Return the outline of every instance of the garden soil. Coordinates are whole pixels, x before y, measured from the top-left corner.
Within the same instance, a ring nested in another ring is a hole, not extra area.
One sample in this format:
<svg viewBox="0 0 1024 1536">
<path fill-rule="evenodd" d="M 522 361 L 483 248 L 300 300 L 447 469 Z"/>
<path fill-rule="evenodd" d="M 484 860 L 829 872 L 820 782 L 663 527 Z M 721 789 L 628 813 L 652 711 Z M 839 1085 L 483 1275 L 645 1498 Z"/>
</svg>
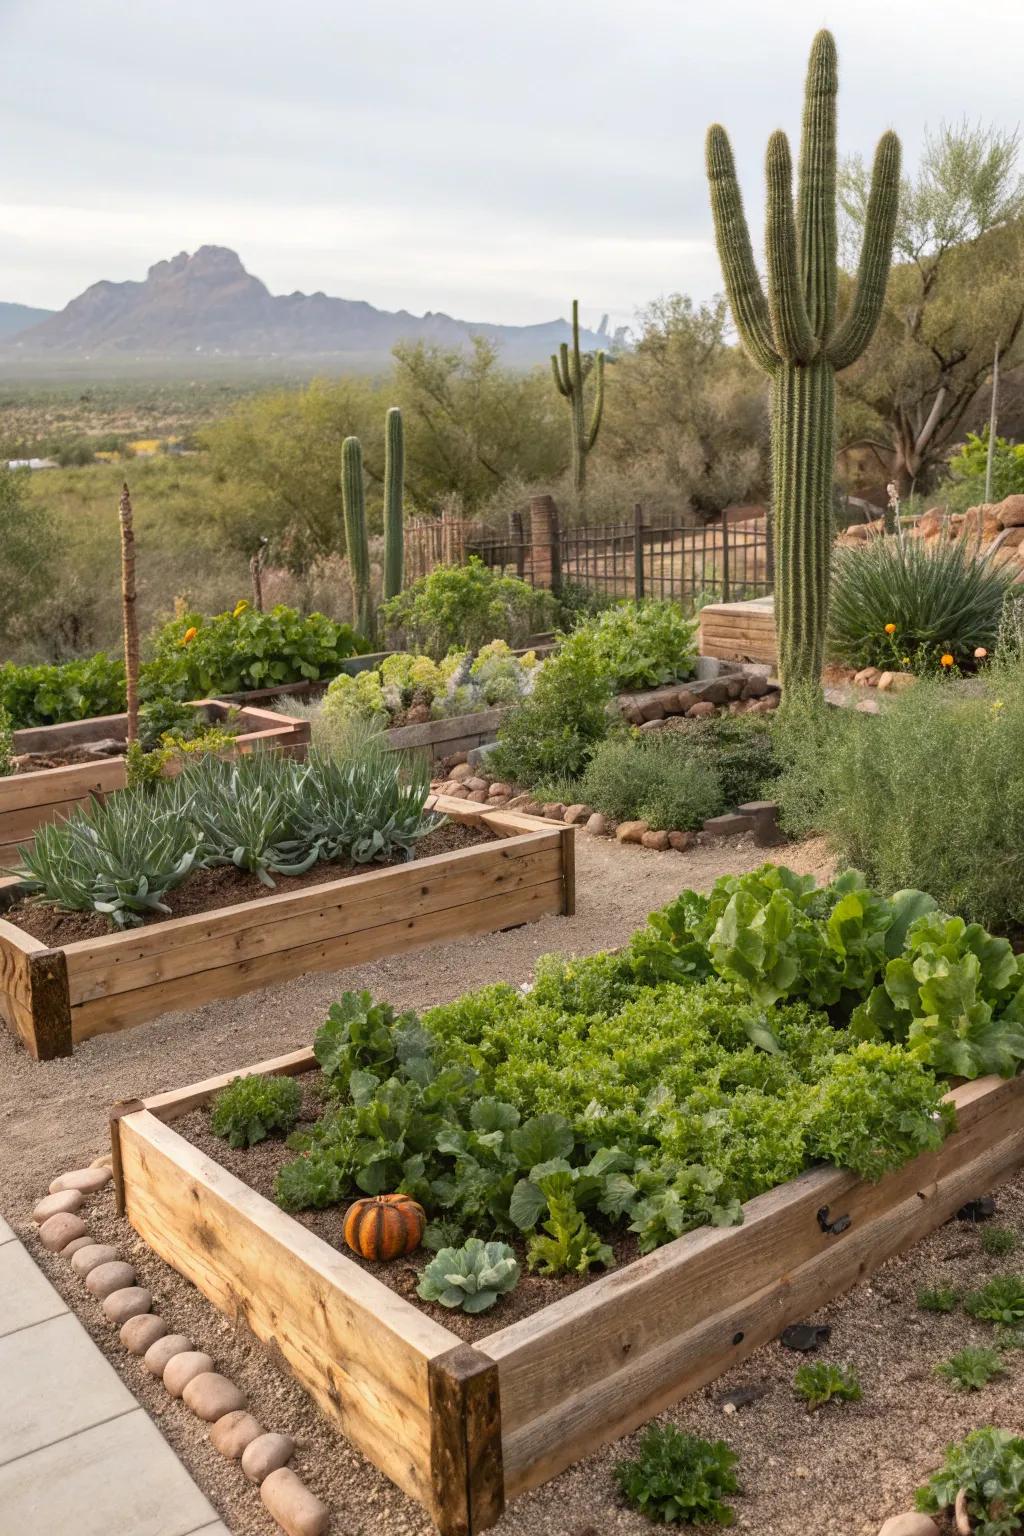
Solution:
<svg viewBox="0 0 1024 1536">
<path fill-rule="evenodd" d="M 107 1147 L 106 1117 L 113 1101 L 175 1088 L 307 1045 L 331 1001 L 343 990 L 365 986 L 399 1007 L 424 1007 L 496 979 L 524 981 L 538 956 L 552 950 L 583 954 L 622 943 L 644 917 L 687 885 L 706 890 L 719 874 L 757 868 L 765 854 L 745 839 L 697 848 L 681 855 L 621 847 L 580 835 L 577 855 L 578 913 L 499 934 L 395 956 L 356 971 L 316 975 L 88 1041 L 68 1060 L 35 1065 L 6 1032 L 0 1032 L 0 1151 L 4 1168 L 0 1208 L 214 1503 L 234 1536 L 280 1536 L 254 1488 L 210 1446 L 207 1430 L 128 1353 L 65 1261 L 42 1253 L 28 1213 L 56 1174 L 88 1162 Z M 996 1272 L 1024 1267 L 1024 1255 L 995 1261 L 982 1255 L 976 1228 L 953 1221 L 814 1318 L 833 1328 L 822 1358 L 854 1365 L 864 1389 L 863 1401 L 808 1413 L 792 1394 L 792 1375 L 803 1359 L 775 1343 L 661 1417 L 695 1434 L 727 1440 L 739 1454 L 743 1495 L 735 1497 L 736 1528 L 766 1536 L 874 1536 L 884 1517 L 910 1507 L 913 1489 L 939 1463 L 944 1445 L 983 1423 L 1021 1430 L 1024 1354 L 1007 1355 L 1008 1375 L 977 1393 L 958 1394 L 933 1376 L 933 1365 L 968 1343 L 990 1343 L 989 1329 L 960 1312 L 943 1317 L 917 1311 L 916 1287 L 942 1283 L 966 1290 Z M 346 1443 L 248 1332 L 226 1321 L 196 1290 L 151 1254 L 115 1213 L 109 1188 L 84 1208 L 96 1240 L 114 1242 L 153 1292 L 155 1309 L 238 1382 L 263 1426 L 292 1433 L 300 1444 L 294 1467 L 333 1510 L 333 1536 L 430 1536 L 428 1517 Z M 634 1435 L 590 1457 L 509 1507 L 495 1536 L 640 1536 L 652 1527 L 617 1495 L 613 1466 L 639 1438 Z M 998 1191 L 999 1219 L 1024 1238 L 1024 1177 Z M 829 870 L 820 844 L 784 849 L 789 866 L 825 877 Z M 723 1395 L 737 1387 L 752 1388 L 758 1400 L 726 1416 Z"/>
</svg>

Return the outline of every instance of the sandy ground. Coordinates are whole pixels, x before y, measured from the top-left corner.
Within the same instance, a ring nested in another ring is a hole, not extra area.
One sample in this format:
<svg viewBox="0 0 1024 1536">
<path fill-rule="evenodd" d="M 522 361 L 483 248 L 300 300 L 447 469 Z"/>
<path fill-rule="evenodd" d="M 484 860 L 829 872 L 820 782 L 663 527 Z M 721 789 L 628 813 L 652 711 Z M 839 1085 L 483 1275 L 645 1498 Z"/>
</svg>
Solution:
<svg viewBox="0 0 1024 1536">
<path fill-rule="evenodd" d="M 834 1329 L 824 1357 L 856 1366 L 865 1400 L 807 1414 L 790 1389 L 799 1358 L 774 1344 L 665 1416 L 700 1435 L 726 1438 L 739 1453 L 744 1495 L 736 1498 L 737 1527 L 764 1536 L 872 1536 L 883 1517 L 908 1507 L 913 1488 L 937 1462 L 944 1444 L 983 1422 L 1020 1427 L 1019 1397 L 1024 1355 L 1009 1355 L 1007 1376 L 977 1394 L 959 1395 L 933 1377 L 932 1366 L 966 1343 L 988 1343 L 988 1329 L 958 1313 L 949 1317 L 920 1313 L 913 1302 L 917 1285 L 944 1282 L 966 1289 L 995 1271 L 1024 1266 L 1024 1258 L 985 1259 L 975 1229 L 952 1222 L 821 1315 Z M 68 1061 L 34 1065 L 5 1033 L 0 1038 L 0 1147 L 4 1169 L 0 1209 L 23 1237 L 32 1233 L 28 1212 L 54 1175 L 106 1149 L 106 1112 L 113 1101 L 175 1087 L 308 1044 L 328 1004 L 344 988 L 366 986 L 399 1006 L 427 1006 L 494 979 L 523 980 L 538 955 L 552 950 L 585 954 L 623 941 L 649 911 L 689 885 L 705 890 L 720 873 L 757 867 L 764 854 L 745 841 L 700 848 L 682 856 L 621 848 L 580 836 L 578 840 L 578 913 L 502 934 L 411 953 L 339 975 L 317 975 L 88 1042 Z M 335 1536 L 426 1536 L 432 1528 L 425 1516 L 342 1439 L 253 1339 L 227 1322 L 194 1289 L 150 1254 L 115 1214 L 107 1191 L 93 1203 L 89 1226 L 99 1240 L 116 1242 L 154 1292 L 156 1308 L 243 1386 L 261 1423 L 296 1434 L 300 1447 L 295 1468 L 333 1508 Z M 211 1449 L 204 1427 L 127 1353 L 65 1261 L 47 1257 L 30 1237 L 31 1250 L 181 1456 L 236 1536 L 275 1536 L 277 1529 L 238 1470 Z M 611 1471 L 634 1437 L 589 1458 L 513 1505 L 496 1528 L 498 1536 L 637 1536 L 651 1525 L 620 1502 Z M 1024 1178 L 1000 1195 L 1000 1220 L 1024 1235 Z M 795 868 L 828 873 L 819 844 L 785 849 L 785 861 Z M 764 1389 L 759 1401 L 727 1418 L 719 1399 L 738 1384 Z"/>
</svg>

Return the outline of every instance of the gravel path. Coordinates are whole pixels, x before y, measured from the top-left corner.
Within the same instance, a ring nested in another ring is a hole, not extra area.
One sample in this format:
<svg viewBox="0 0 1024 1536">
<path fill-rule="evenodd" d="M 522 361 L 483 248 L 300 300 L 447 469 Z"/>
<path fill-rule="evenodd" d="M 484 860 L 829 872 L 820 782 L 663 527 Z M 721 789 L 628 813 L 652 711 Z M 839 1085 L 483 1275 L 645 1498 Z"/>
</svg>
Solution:
<svg viewBox="0 0 1024 1536">
<path fill-rule="evenodd" d="M 22 1236 L 32 1231 L 27 1214 L 54 1175 L 106 1150 L 106 1114 L 112 1101 L 175 1087 L 308 1044 L 325 1009 L 342 989 L 365 986 L 399 1006 L 427 1006 L 494 979 L 523 980 L 538 955 L 554 949 L 581 954 L 622 942 L 647 914 L 687 885 L 706 890 L 719 874 L 757 867 L 764 854 L 744 840 L 696 849 L 680 857 L 578 837 L 578 915 L 401 956 L 338 975 L 318 975 L 87 1042 L 71 1060 L 36 1066 L 4 1031 L 0 1036 L 0 1141 L 4 1170 L 0 1209 Z M 740 1454 L 744 1496 L 736 1500 L 737 1527 L 767 1536 L 873 1536 L 883 1516 L 908 1507 L 912 1489 L 937 1462 L 944 1443 L 982 1422 L 1020 1427 L 1019 1400 L 1024 1354 L 1008 1357 L 1010 1374 L 978 1394 L 959 1396 L 933 1378 L 931 1366 L 968 1342 L 988 1342 L 987 1329 L 962 1316 L 936 1317 L 917 1312 L 913 1293 L 921 1283 L 971 1284 L 1000 1268 L 1020 1268 L 1024 1259 L 995 1261 L 982 1257 L 976 1232 L 954 1222 L 821 1315 L 834 1326 L 827 1358 L 853 1362 L 864 1386 L 864 1401 L 808 1416 L 789 1389 L 798 1358 L 774 1344 L 665 1416 L 700 1434 L 726 1437 Z M 239 1383 L 264 1426 L 294 1432 L 300 1446 L 295 1468 L 334 1509 L 337 1536 L 429 1536 L 427 1517 L 345 1443 L 244 1329 L 236 1330 L 191 1287 L 154 1257 L 114 1215 L 109 1190 L 95 1200 L 89 1225 L 99 1240 L 116 1242 L 154 1292 L 156 1307 Z M 278 1536 L 254 1489 L 210 1447 L 204 1428 L 126 1353 L 64 1261 L 43 1255 L 34 1240 L 30 1248 L 178 1452 L 236 1536 Z M 628 1441 L 590 1457 L 548 1485 L 516 1502 L 496 1529 L 497 1536 L 638 1536 L 652 1527 L 619 1502 L 611 1472 Z M 1001 1193 L 1001 1219 L 1024 1235 L 1024 1179 Z M 719 1398 L 737 1384 L 764 1389 L 758 1403 L 724 1417 Z M 820 844 L 785 849 L 791 868 L 828 874 Z"/>
</svg>

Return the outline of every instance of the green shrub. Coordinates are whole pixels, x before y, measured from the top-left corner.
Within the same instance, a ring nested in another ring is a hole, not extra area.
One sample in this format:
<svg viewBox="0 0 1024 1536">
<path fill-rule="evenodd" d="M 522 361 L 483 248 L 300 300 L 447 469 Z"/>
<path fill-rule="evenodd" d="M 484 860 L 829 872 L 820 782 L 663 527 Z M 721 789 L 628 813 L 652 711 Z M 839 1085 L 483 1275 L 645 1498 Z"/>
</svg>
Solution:
<svg viewBox="0 0 1024 1536">
<path fill-rule="evenodd" d="M 950 541 L 890 537 L 873 539 L 858 547 L 837 550 L 834 558 L 827 641 L 829 655 L 835 660 L 857 668 L 873 665 L 921 672 L 938 670 L 941 654 L 950 653 L 958 666 L 971 665 L 976 647 L 995 648 L 1003 604 L 1012 579 L 1005 569 L 978 555 L 970 539 Z M 888 623 L 897 626 L 892 634 L 886 632 Z"/>
<path fill-rule="evenodd" d="M 862 1397 L 862 1390 L 853 1368 L 846 1366 L 837 1366 L 827 1362 L 815 1362 L 803 1365 L 795 1373 L 793 1384 L 795 1393 L 806 1401 L 809 1410 L 814 1410 L 833 1400 L 841 1402 L 860 1401 Z"/>
<path fill-rule="evenodd" d="M 273 1132 L 290 1132 L 299 1118 L 302 1096 L 300 1085 L 292 1078 L 285 1076 L 252 1075 L 244 1078 L 237 1078 L 217 1095 L 213 1103 L 210 1122 L 213 1133 L 227 1140 L 232 1148 L 248 1148 L 263 1140 Z"/>
<path fill-rule="evenodd" d="M 967 1347 L 935 1366 L 935 1374 L 948 1382 L 955 1390 L 967 1392 L 981 1390 L 991 1380 L 1006 1373 L 1006 1368 L 998 1352 L 992 1348 Z"/>
<path fill-rule="evenodd" d="M 654 1522 L 732 1525 L 736 1514 L 725 1498 L 740 1491 L 735 1469 L 739 1459 L 724 1441 L 709 1442 L 685 1433 L 670 1425 L 650 1425 L 640 1440 L 635 1457 L 621 1461 L 615 1467 L 615 1478 L 625 1498 Z"/>
<path fill-rule="evenodd" d="M 14 740 L 13 731 L 10 715 L 4 707 L 0 704 L 0 778 L 13 773 Z"/>
<path fill-rule="evenodd" d="M 553 595 L 486 566 L 478 557 L 470 557 L 465 565 L 438 566 L 382 605 L 380 613 L 391 646 L 421 651 L 439 660 L 454 648 L 474 651 L 497 638 L 514 647 L 522 646 L 531 635 L 551 629 L 557 612 Z"/>
<path fill-rule="evenodd" d="M 965 442 L 948 461 L 950 481 L 938 488 L 944 502 L 949 510 L 964 510 L 989 500 L 996 504 L 1012 494 L 1024 493 L 1024 444 L 1013 443 L 997 435 L 993 455 L 991 497 L 986 499 L 985 490 L 988 466 L 988 427 L 981 433 L 968 433 Z"/>
<path fill-rule="evenodd" d="M 0 667 L 0 707 L 5 708 L 15 730 L 61 723 L 121 712 L 125 709 L 124 667 L 121 659 L 102 653 L 90 657 L 60 664 L 19 666 L 9 662 Z"/>
<path fill-rule="evenodd" d="M 1016 1233 L 1011 1229 L 1006 1227 L 985 1225 L 980 1230 L 980 1243 L 983 1251 L 987 1256 L 998 1257 L 1006 1256 L 1017 1249 L 1019 1240 Z"/>
<path fill-rule="evenodd" d="M 210 617 L 191 612 L 168 622 L 153 636 L 153 658 L 142 667 L 140 687 L 144 701 L 164 696 L 184 700 L 239 692 L 335 676 L 342 661 L 369 648 L 349 625 L 337 623 L 317 612 L 304 617 L 295 610 L 280 604 L 265 614 L 240 601 L 233 610 Z"/>
<path fill-rule="evenodd" d="M 691 675 L 696 655 L 696 622 L 687 618 L 675 602 L 649 599 L 638 602 L 619 602 L 578 626 L 573 636 L 585 633 L 592 642 L 598 662 L 606 668 L 615 691 L 649 688 Z"/>
<path fill-rule="evenodd" d="M 947 1446 L 943 1464 L 915 1494 L 916 1509 L 924 1513 L 935 1515 L 953 1511 L 961 1488 L 966 1491 L 968 1512 L 974 1536 L 1008 1536 L 1024 1527 L 1024 1439 L 998 1428 L 984 1427 L 971 1432 L 963 1442 Z"/>
<path fill-rule="evenodd" d="M 794 697 L 782 709 L 775 742 L 784 770 L 776 788 L 785 829 L 797 835 L 825 833 L 840 862 L 863 870 L 871 883 L 886 891 L 913 887 L 931 892 L 941 907 L 1000 931 L 1024 921 L 1024 734 L 1024 669 L 995 667 L 989 675 L 952 688 L 923 678 L 874 717 Z"/>
<path fill-rule="evenodd" d="M 674 741 L 679 751 L 699 753 L 716 773 L 721 785 L 723 806 L 727 808 L 765 797 L 772 792 L 780 767 L 775 751 L 773 720 L 762 714 L 718 715 L 701 720 L 680 720 L 663 734 Z"/>
<path fill-rule="evenodd" d="M 916 1294 L 917 1305 L 921 1310 L 938 1313 L 949 1313 L 955 1310 L 960 1300 L 960 1294 L 952 1287 L 948 1286 L 920 1287 Z"/>
<path fill-rule="evenodd" d="M 612 690 L 605 667 L 599 662 L 586 630 L 578 630 L 565 641 L 559 651 L 538 667 L 532 692 L 506 714 L 498 730 L 498 745 L 489 762 L 495 773 L 513 782 L 530 786 L 560 775 L 579 776 L 611 727 Z"/>
<path fill-rule="evenodd" d="M 703 752 L 687 753 L 675 733 L 653 733 L 635 738 L 618 736 L 599 745 L 581 780 L 579 799 L 616 820 L 641 819 L 658 829 L 687 830 L 696 828 L 725 807 L 720 778 Z"/>
</svg>

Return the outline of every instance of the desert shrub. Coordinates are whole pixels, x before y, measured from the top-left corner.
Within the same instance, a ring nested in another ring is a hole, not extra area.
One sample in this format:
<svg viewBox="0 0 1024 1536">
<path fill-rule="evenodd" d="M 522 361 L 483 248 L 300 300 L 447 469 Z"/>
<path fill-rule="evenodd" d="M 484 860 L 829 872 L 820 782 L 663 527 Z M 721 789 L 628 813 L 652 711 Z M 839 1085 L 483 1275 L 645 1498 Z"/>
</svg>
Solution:
<svg viewBox="0 0 1024 1536">
<path fill-rule="evenodd" d="M 958 665 L 971 664 L 976 647 L 992 650 L 997 641 L 1003 604 L 1012 579 L 1005 569 L 979 557 L 969 540 L 932 542 L 907 537 L 874 539 L 859 547 L 838 550 L 834 560 L 827 640 L 830 657 L 852 667 L 875 665 L 923 671 L 936 671 L 942 655 L 950 654 Z"/>
<path fill-rule="evenodd" d="M 557 653 L 538 667 L 532 692 L 508 712 L 499 727 L 497 747 L 489 761 L 495 773 L 514 782 L 533 785 L 557 776 L 581 774 L 611 726 L 612 689 L 607 670 L 597 656 L 585 626 L 569 636 Z"/>
<path fill-rule="evenodd" d="M 975 1536 L 1002 1536 L 1019 1529 L 1024 1518 L 1024 1439 L 998 1428 L 982 1427 L 972 1432 L 961 1442 L 947 1446 L 944 1461 L 925 1486 L 917 1490 L 915 1498 L 917 1510 L 934 1515 L 953 1510 L 961 1488 L 966 1491 L 968 1516 Z"/>
<path fill-rule="evenodd" d="M 764 797 L 781 771 L 774 745 L 773 722 L 762 714 L 717 715 L 701 720 L 676 719 L 665 735 L 671 737 L 679 751 L 699 753 L 714 769 L 720 781 L 724 806 L 729 807 Z"/>
<path fill-rule="evenodd" d="M 981 433 L 968 433 L 965 443 L 948 459 L 949 481 L 939 487 L 939 493 L 949 510 L 959 511 L 984 503 L 988 454 L 988 428 Z M 1024 444 L 1013 443 L 997 435 L 993 456 L 991 502 L 998 503 L 1010 495 L 1024 493 Z"/>
<path fill-rule="evenodd" d="M 557 609 L 552 595 L 486 566 L 478 557 L 472 557 L 463 565 L 439 566 L 381 606 L 381 619 L 391 645 L 424 652 L 438 660 L 454 648 L 476 650 L 496 638 L 514 646 L 521 646 L 531 634 L 551 628 Z"/>
<path fill-rule="evenodd" d="M 347 624 L 339 624 L 318 612 L 304 616 L 280 604 L 268 612 L 259 612 L 242 599 L 232 610 L 211 617 L 189 612 L 168 622 L 153 637 L 153 658 L 142 667 L 141 692 L 144 700 L 162 696 L 191 699 L 335 676 L 343 660 L 366 651 L 369 646 Z"/>
<path fill-rule="evenodd" d="M 775 737 L 784 770 L 775 787 L 785 829 L 796 834 L 825 833 L 840 861 L 864 871 L 871 883 L 889 891 L 912 887 L 929 891 L 944 909 L 999 930 L 1024 920 L 1024 784 L 1019 767 L 1024 751 L 1024 671 L 1000 667 L 955 688 L 924 678 L 874 716 L 825 706 L 809 698 L 792 697 L 782 710 Z"/>
<path fill-rule="evenodd" d="M 722 783 L 711 760 L 701 752 L 686 753 L 675 735 L 658 733 L 637 738 L 616 736 L 600 745 L 581 779 L 579 799 L 616 820 L 641 819 L 660 829 L 687 830 L 696 828 L 723 808 Z"/>
<path fill-rule="evenodd" d="M 0 706 L 6 709 L 14 730 L 67 722 L 124 711 L 125 706 L 124 667 L 120 659 L 101 652 L 90 657 L 65 663 L 19 666 L 9 662 L 0 667 Z"/>
</svg>

